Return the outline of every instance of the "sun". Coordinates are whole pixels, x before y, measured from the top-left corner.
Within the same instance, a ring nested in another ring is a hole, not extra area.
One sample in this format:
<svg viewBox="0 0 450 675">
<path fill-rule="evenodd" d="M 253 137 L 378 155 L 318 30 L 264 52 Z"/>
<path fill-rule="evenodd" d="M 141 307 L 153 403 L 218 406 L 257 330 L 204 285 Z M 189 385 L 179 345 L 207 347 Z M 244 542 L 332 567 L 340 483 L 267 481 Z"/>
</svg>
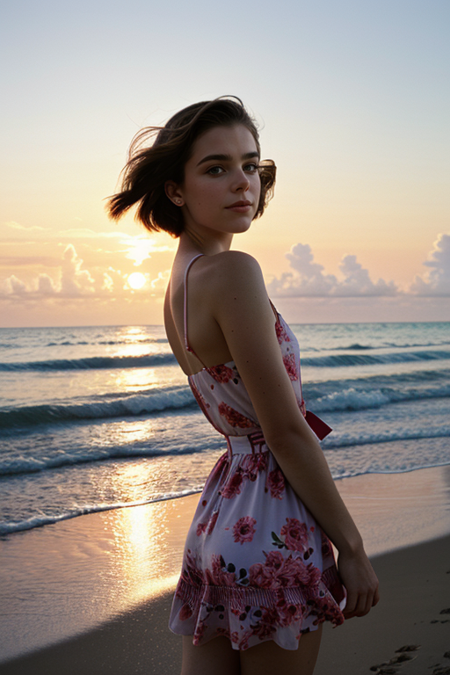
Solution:
<svg viewBox="0 0 450 675">
<path fill-rule="evenodd" d="M 127 279 L 128 285 L 134 290 L 139 290 L 145 285 L 146 281 L 145 275 L 139 272 L 136 272 L 129 275 Z"/>
</svg>

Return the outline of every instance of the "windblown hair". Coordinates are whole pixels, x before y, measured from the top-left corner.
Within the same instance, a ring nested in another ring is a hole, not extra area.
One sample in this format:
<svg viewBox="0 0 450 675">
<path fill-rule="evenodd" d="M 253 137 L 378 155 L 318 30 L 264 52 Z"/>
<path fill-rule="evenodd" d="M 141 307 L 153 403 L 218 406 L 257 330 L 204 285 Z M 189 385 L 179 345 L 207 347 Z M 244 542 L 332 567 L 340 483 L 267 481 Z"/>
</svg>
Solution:
<svg viewBox="0 0 450 675">
<path fill-rule="evenodd" d="M 260 149 L 258 129 L 255 122 L 246 110 L 241 100 L 236 97 L 221 97 L 214 100 L 194 104 L 176 113 L 164 127 L 148 127 L 138 132 L 131 144 L 127 163 L 123 169 L 121 191 L 109 198 L 107 210 L 110 217 L 115 220 L 121 218 L 133 205 L 138 204 L 135 216 L 150 232 L 163 230 L 178 238 L 185 228 L 181 209 L 173 204 L 165 192 L 165 183 L 170 180 L 182 185 L 184 177 L 184 168 L 192 153 L 193 145 L 197 138 L 210 129 L 219 126 L 244 125 L 253 135 L 259 153 Z M 261 194 L 255 218 L 261 216 L 273 193 L 275 183 L 276 167 L 272 160 L 264 160 L 260 165 Z M 148 146 L 153 137 L 155 142 Z"/>
</svg>

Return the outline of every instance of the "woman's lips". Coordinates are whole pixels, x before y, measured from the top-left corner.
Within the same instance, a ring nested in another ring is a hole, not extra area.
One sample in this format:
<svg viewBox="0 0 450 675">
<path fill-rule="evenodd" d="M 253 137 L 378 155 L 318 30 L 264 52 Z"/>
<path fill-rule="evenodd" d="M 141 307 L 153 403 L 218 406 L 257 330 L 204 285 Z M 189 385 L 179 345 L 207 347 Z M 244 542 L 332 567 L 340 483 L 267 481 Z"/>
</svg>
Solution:
<svg viewBox="0 0 450 675">
<path fill-rule="evenodd" d="M 236 212 L 247 212 L 250 208 L 252 205 L 252 203 L 248 201 L 238 201 L 227 207 L 226 206 L 227 210 L 232 210 Z"/>
</svg>

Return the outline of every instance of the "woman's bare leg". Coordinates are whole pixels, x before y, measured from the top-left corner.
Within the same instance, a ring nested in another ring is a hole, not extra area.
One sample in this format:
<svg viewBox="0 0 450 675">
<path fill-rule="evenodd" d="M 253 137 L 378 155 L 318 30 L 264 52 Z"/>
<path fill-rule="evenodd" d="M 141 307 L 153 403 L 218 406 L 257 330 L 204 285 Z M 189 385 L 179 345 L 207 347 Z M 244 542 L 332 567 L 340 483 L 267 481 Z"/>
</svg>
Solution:
<svg viewBox="0 0 450 675">
<path fill-rule="evenodd" d="M 276 673 L 283 673 L 283 675 L 312 675 L 314 670 L 320 646 L 322 625 L 319 629 L 301 636 L 297 650 L 285 650 L 272 641 L 264 642 L 240 653 L 241 665 L 241 675 L 272 675 Z"/>
<path fill-rule="evenodd" d="M 200 646 L 193 646 L 191 636 L 183 636 L 183 651 L 181 675 L 240 675 L 240 658 L 239 651 L 233 650 L 229 639 L 222 636 L 217 637 Z"/>
</svg>

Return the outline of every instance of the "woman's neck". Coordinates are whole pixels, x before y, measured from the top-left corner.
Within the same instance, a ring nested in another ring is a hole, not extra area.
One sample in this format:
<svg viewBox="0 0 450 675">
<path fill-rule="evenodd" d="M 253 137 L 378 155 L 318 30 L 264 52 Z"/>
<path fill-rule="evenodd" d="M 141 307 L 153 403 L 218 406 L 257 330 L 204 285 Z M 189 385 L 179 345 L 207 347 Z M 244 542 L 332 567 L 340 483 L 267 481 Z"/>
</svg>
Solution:
<svg viewBox="0 0 450 675">
<path fill-rule="evenodd" d="M 211 256 L 229 250 L 233 239 L 233 234 L 228 233 L 214 232 L 201 233 L 197 231 L 191 231 L 185 230 L 180 237 L 179 251 L 186 251 L 199 252 Z"/>
</svg>

